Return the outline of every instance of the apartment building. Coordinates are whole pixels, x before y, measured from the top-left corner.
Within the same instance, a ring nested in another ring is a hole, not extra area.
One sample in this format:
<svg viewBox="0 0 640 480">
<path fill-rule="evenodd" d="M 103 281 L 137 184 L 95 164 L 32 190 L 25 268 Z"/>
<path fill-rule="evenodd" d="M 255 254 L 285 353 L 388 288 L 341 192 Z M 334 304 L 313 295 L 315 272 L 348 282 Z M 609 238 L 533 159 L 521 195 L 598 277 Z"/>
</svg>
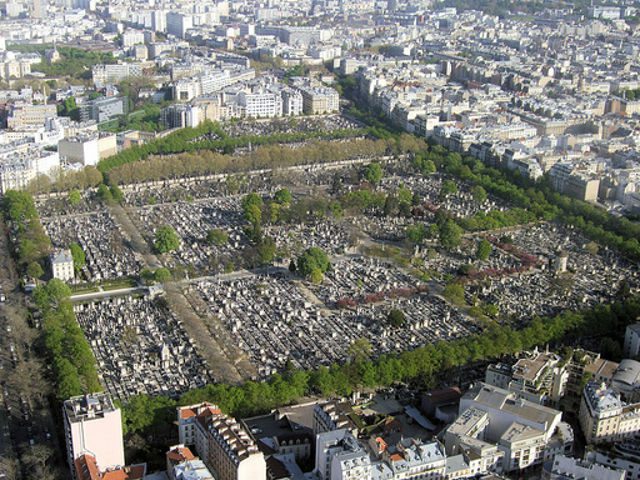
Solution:
<svg viewBox="0 0 640 480">
<path fill-rule="evenodd" d="M 292 86 L 301 92 L 303 103 L 303 110 L 305 114 L 314 115 L 333 113 L 339 111 L 339 94 L 335 89 L 319 85 L 314 85 L 308 82 L 302 81 L 295 81 Z"/>
<path fill-rule="evenodd" d="M 94 133 L 65 138 L 58 143 L 58 150 L 61 160 L 71 163 L 79 163 L 85 166 L 95 166 L 102 159 L 117 154 L 117 137 L 115 134 L 103 133 Z"/>
<path fill-rule="evenodd" d="M 175 445 L 170 448 L 166 455 L 166 470 L 169 480 L 215 480 L 213 476 L 204 463 L 198 457 L 194 456 L 190 449 L 183 445 Z"/>
<path fill-rule="evenodd" d="M 102 97 L 82 104 L 79 108 L 80 121 L 85 122 L 93 120 L 99 123 L 105 122 L 119 116 L 127 114 L 127 99 L 124 97 Z"/>
<path fill-rule="evenodd" d="M 77 479 L 75 460 L 79 457 L 88 453 L 93 457 L 100 470 L 104 470 L 121 467 L 125 464 L 121 413 L 120 409 L 116 408 L 110 396 L 103 393 L 97 393 L 69 398 L 63 405 L 63 416 L 68 463 L 74 479 Z"/>
<path fill-rule="evenodd" d="M 39 127 L 45 124 L 45 121 L 49 118 L 57 117 L 56 105 L 42 104 L 33 105 L 29 104 L 15 104 L 11 106 L 7 119 L 7 128 L 16 130 L 30 126 L 35 126 Z"/>
<path fill-rule="evenodd" d="M 585 460 L 581 460 L 557 454 L 553 461 L 546 464 L 542 475 L 543 480 L 619 480 L 624 480 L 625 476 L 625 471 L 620 469 L 614 469 Z"/>
<path fill-rule="evenodd" d="M 90 454 L 83 454 L 75 460 L 75 480 L 142 480 L 146 478 L 146 464 L 140 464 L 111 468 L 101 471 L 94 456 Z"/>
<path fill-rule="evenodd" d="M 10 144 L 0 148 L 0 194 L 4 194 L 8 190 L 23 190 L 33 181 L 37 179 L 39 175 L 45 175 L 50 176 L 60 169 L 60 158 L 57 152 L 52 152 L 23 141 L 24 142 Z"/>
<path fill-rule="evenodd" d="M 241 424 L 234 419 L 222 413 L 219 408 L 211 404 L 203 403 L 179 408 L 177 412 L 180 444 L 195 446 L 196 451 L 207 467 L 217 480 L 266 480 L 266 463 L 263 453 L 259 451 L 255 442 Z"/>
<path fill-rule="evenodd" d="M 313 412 L 313 429 L 315 434 L 342 429 L 347 429 L 357 436 L 357 426 L 349 415 L 353 411 L 351 405 L 347 402 L 329 401 L 324 403 L 316 405 Z"/>
<path fill-rule="evenodd" d="M 247 68 L 236 66 L 229 66 L 213 71 L 188 78 L 181 79 L 175 82 L 172 87 L 172 98 L 181 102 L 187 102 L 199 96 L 212 94 L 219 91 L 228 86 L 255 78 L 255 70 L 251 68 Z"/>
<path fill-rule="evenodd" d="M 92 77 L 96 88 L 103 88 L 109 85 L 118 83 L 130 77 L 141 76 L 143 73 L 142 65 L 134 63 L 124 63 L 120 64 L 101 64 L 95 65 L 92 69 Z"/>
<path fill-rule="evenodd" d="M 497 364 L 488 366 L 485 376 L 485 383 L 517 393 L 521 397 L 533 402 L 543 405 L 557 405 L 565 392 L 568 376 L 560 355 L 550 352 L 540 352 L 536 350 L 525 353 L 523 358 L 518 359 L 514 365 Z"/>
<path fill-rule="evenodd" d="M 614 442 L 635 436 L 640 430 L 640 403 L 628 404 L 622 401 L 619 394 L 606 384 L 591 381 L 585 386 L 579 412 L 579 421 L 587 442 L 593 444 Z"/>
<path fill-rule="evenodd" d="M 557 453 L 568 453 L 573 447 L 573 433 L 570 427 L 561 421 L 561 412 L 521 398 L 516 393 L 483 383 L 472 387 L 461 399 L 459 409 L 459 417 L 445 432 L 444 439 L 447 452 L 455 453 L 461 451 L 470 439 L 496 446 L 503 453 L 501 469 L 507 472 L 522 469 L 541 464 Z M 496 457 L 488 456 L 487 461 L 497 461 Z"/>
<path fill-rule="evenodd" d="M 596 178 L 592 178 L 589 174 L 581 172 L 572 164 L 567 162 L 557 162 L 551 169 L 549 173 L 549 178 L 554 189 L 569 196 L 585 201 L 596 201 L 598 197 L 598 193 L 600 180 Z"/>
</svg>

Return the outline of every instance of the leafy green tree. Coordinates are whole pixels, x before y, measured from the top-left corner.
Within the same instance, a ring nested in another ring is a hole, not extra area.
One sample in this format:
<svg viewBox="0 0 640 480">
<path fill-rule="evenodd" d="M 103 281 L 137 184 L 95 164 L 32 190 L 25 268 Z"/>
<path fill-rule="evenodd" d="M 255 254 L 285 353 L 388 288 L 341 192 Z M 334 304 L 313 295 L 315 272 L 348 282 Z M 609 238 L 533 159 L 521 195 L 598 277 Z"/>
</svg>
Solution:
<svg viewBox="0 0 640 480">
<path fill-rule="evenodd" d="M 81 193 L 77 190 L 75 189 L 69 192 L 68 198 L 69 204 L 72 206 L 76 206 L 81 202 L 82 198 Z"/>
<path fill-rule="evenodd" d="M 166 268 L 162 267 L 157 269 L 154 273 L 154 278 L 156 282 L 161 283 L 165 283 L 169 281 L 170 281 L 172 276 L 170 271 Z"/>
<path fill-rule="evenodd" d="M 114 202 L 121 203 L 124 199 L 124 195 L 121 189 L 116 185 L 112 185 L 111 184 L 110 189 L 111 196 Z"/>
<path fill-rule="evenodd" d="M 476 185 L 472 188 L 471 192 L 474 199 L 478 204 L 481 204 L 485 202 L 487 198 L 487 193 L 485 189 L 481 186 L 480 185 Z"/>
<path fill-rule="evenodd" d="M 108 204 L 113 202 L 113 195 L 111 191 L 108 186 L 104 184 L 100 184 L 98 187 L 97 192 L 97 196 L 99 200 L 103 202 Z"/>
<path fill-rule="evenodd" d="M 412 203 L 413 197 L 413 193 L 409 188 L 402 186 L 397 191 L 397 196 L 399 203 L 411 205 Z"/>
<path fill-rule="evenodd" d="M 250 193 L 243 198 L 242 203 L 243 214 L 245 219 L 254 226 L 261 224 L 262 220 L 262 216 L 263 200 L 258 194 L 254 193 Z"/>
<path fill-rule="evenodd" d="M 180 246 L 180 238 L 173 227 L 165 225 L 158 228 L 155 234 L 154 249 L 159 253 L 163 254 L 177 250 Z"/>
<path fill-rule="evenodd" d="M 355 340 L 351 344 L 348 349 L 348 353 L 354 363 L 358 363 L 367 361 L 371 356 L 373 350 L 370 341 L 362 337 Z"/>
<path fill-rule="evenodd" d="M 301 275 L 305 276 L 309 276 L 316 270 L 323 275 L 330 267 L 330 263 L 328 257 L 324 251 L 317 247 L 310 247 L 301 254 L 297 260 L 297 268 Z"/>
<path fill-rule="evenodd" d="M 210 245 L 214 245 L 219 247 L 223 246 L 227 244 L 229 239 L 229 235 L 224 230 L 220 229 L 210 229 L 207 234 L 207 241 Z"/>
<path fill-rule="evenodd" d="M 271 263 L 275 257 L 276 247 L 275 241 L 270 237 L 265 236 L 261 240 L 256 247 L 257 254 L 258 256 L 258 260 L 261 265 L 267 265 Z"/>
<path fill-rule="evenodd" d="M 288 205 L 290 204 L 292 200 L 292 195 L 288 188 L 284 188 L 277 191 L 274 196 L 275 201 L 281 205 Z"/>
<path fill-rule="evenodd" d="M 85 253 L 82 248 L 79 244 L 74 242 L 69 247 L 73 260 L 74 265 L 74 269 L 76 273 L 80 272 L 86 264 L 86 257 Z"/>
<path fill-rule="evenodd" d="M 397 328 L 403 327 L 406 323 L 406 319 L 405 315 L 401 310 L 397 309 L 391 309 L 388 314 L 388 322 L 392 327 Z"/>
<path fill-rule="evenodd" d="M 319 268 L 314 268 L 310 273 L 308 277 L 311 282 L 315 284 L 320 284 L 322 283 L 324 278 L 324 274 L 322 272 Z"/>
<path fill-rule="evenodd" d="M 483 239 L 477 244 L 476 256 L 477 260 L 486 261 L 489 257 L 493 249 L 492 244 L 485 239 Z"/>
<path fill-rule="evenodd" d="M 414 244 L 419 245 L 423 242 L 427 235 L 427 231 L 423 223 L 417 223 L 406 228 L 406 236 L 408 240 Z"/>
<path fill-rule="evenodd" d="M 444 224 L 440 229 L 440 242 L 442 246 L 448 249 L 453 249 L 460 245 L 463 232 L 462 228 L 457 225 L 453 220 L 447 220 Z"/>
<path fill-rule="evenodd" d="M 455 304 L 462 305 L 465 303 L 464 288 L 462 284 L 456 283 L 450 283 L 445 286 L 443 293 L 444 297 L 450 301 Z"/>
<path fill-rule="evenodd" d="M 37 279 L 41 278 L 44 274 L 44 270 L 43 269 L 39 263 L 34 261 L 30 263 L 27 267 L 26 272 L 29 277 Z"/>
<path fill-rule="evenodd" d="M 373 185 L 377 185 L 382 180 L 383 176 L 383 171 L 381 165 L 375 162 L 368 165 L 364 168 L 363 176 L 365 180 Z"/>
<path fill-rule="evenodd" d="M 445 180 L 442 184 L 440 191 L 440 196 L 441 198 L 446 197 L 446 196 L 455 194 L 458 192 L 458 188 L 456 183 L 452 180 Z"/>
</svg>

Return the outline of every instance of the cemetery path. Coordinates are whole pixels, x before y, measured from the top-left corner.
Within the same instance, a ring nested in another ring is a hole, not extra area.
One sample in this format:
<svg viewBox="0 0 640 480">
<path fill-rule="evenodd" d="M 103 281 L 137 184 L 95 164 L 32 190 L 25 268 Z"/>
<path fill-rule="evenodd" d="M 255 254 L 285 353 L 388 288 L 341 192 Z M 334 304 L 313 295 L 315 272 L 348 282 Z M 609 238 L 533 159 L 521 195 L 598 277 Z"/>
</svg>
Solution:
<svg viewBox="0 0 640 480">
<path fill-rule="evenodd" d="M 169 305 L 172 310 L 181 320 L 187 333 L 196 343 L 199 352 L 205 360 L 216 381 L 222 381 L 230 383 L 239 383 L 244 380 L 246 373 L 244 368 L 239 368 L 229 351 L 237 343 L 231 338 L 225 338 L 228 334 L 222 325 L 216 325 L 215 328 L 200 315 L 182 291 L 180 285 L 176 283 L 165 284 L 166 297 Z"/>
<path fill-rule="evenodd" d="M 112 214 L 116 221 L 126 233 L 130 240 L 134 251 L 142 257 L 147 267 L 154 269 L 161 267 L 162 265 L 155 254 L 153 254 L 147 243 L 138 229 L 134 224 L 125 208 L 118 204 L 109 207 Z"/>
</svg>

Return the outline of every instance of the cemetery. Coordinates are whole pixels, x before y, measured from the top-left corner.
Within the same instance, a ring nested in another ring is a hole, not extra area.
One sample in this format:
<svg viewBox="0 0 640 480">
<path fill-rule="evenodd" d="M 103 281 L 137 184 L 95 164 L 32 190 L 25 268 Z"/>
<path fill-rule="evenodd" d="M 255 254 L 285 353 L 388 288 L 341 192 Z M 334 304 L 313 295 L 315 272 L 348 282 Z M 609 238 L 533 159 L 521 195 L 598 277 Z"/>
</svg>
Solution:
<svg viewBox="0 0 640 480">
<path fill-rule="evenodd" d="M 107 209 L 99 212 L 42 218 L 42 222 L 54 248 L 68 248 L 71 243 L 78 243 L 85 253 L 87 263 L 80 273 L 80 278 L 92 282 L 136 275 L 140 272 L 141 262 L 130 248 L 126 237 Z"/>
<path fill-rule="evenodd" d="M 74 309 L 79 323 L 95 355 L 102 384 L 111 395 L 122 400 L 138 394 L 162 394 L 174 398 L 190 389 L 204 385 L 211 379 L 206 365 L 196 350 L 194 341 L 188 337 L 175 315 L 169 310 L 161 297 L 154 299 L 147 296 L 140 297 L 126 296 L 98 302 L 75 305 Z"/>
</svg>

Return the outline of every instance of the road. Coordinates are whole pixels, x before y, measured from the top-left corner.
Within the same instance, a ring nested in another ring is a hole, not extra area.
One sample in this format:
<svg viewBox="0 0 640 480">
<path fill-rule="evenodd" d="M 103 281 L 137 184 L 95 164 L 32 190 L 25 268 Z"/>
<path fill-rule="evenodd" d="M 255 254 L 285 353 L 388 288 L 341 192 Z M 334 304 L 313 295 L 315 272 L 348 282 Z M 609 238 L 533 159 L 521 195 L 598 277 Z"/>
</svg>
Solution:
<svg viewBox="0 0 640 480">
<path fill-rule="evenodd" d="M 55 406 L 50 402 L 48 387 L 54 382 L 47 378 L 47 362 L 39 358 L 35 345 L 40 335 L 40 331 L 29 325 L 27 308 L 25 303 L 26 297 L 19 288 L 19 277 L 9 249 L 5 225 L 0 218 L 0 284 L 7 300 L 0 304 L 0 417 L 0 469 L 6 468 L 15 459 L 19 459 L 20 463 L 16 472 L 7 471 L 7 478 L 25 479 L 27 474 L 34 475 L 52 480 L 69 478 L 68 469 L 65 460 L 65 446 L 60 444 L 58 435 L 60 426 L 54 422 L 59 416 Z M 29 470 L 28 461 L 36 452 L 41 453 L 49 457 L 45 470 Z"/>
</svg>

